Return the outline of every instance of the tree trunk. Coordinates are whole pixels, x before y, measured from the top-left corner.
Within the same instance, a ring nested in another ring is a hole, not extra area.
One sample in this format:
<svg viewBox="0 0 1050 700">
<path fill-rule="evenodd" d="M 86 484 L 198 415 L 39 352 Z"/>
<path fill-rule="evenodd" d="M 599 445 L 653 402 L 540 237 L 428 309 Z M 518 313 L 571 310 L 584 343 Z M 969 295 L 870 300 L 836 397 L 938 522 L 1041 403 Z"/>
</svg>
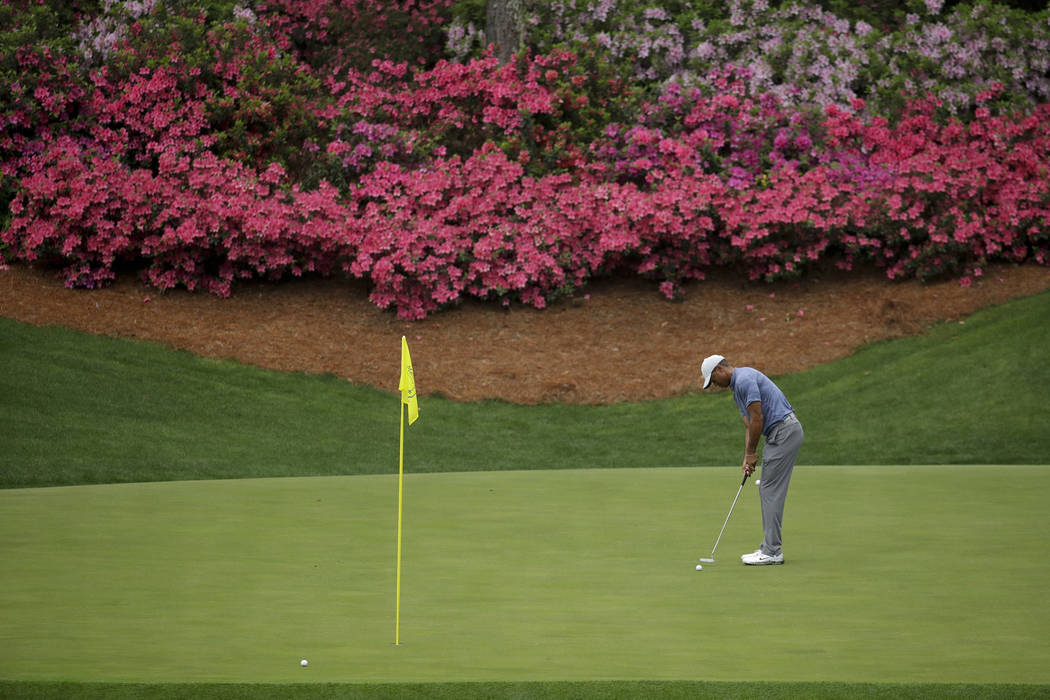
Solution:
<svg viewBox="0 0 1050 700">
<path fill-rule="evenodd" d="M 488 0 L 486 10 L 486 27 L 485 34 L 487 43 L 495 44 L 495 54 L 501 63 L 507 63 L 521 47 L 524 33 L 523 18 L 523 0 Z"/>
</svg>

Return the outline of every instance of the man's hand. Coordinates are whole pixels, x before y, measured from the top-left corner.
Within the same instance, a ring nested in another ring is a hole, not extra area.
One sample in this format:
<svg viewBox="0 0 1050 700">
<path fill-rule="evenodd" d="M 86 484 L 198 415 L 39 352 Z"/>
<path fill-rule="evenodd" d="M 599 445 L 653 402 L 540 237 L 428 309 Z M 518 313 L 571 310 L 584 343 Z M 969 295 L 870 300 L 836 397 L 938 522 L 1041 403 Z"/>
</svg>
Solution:
<svg viewBox="0 0 1050 700">
<path fill-rule="evenodd" d="M 750 476 L 756 471 L 758 460 L 758 454 L 753 454 L 751 455 L 746 455 L 742 466 L 742 470 L 745 475 Z"/>
</svg>

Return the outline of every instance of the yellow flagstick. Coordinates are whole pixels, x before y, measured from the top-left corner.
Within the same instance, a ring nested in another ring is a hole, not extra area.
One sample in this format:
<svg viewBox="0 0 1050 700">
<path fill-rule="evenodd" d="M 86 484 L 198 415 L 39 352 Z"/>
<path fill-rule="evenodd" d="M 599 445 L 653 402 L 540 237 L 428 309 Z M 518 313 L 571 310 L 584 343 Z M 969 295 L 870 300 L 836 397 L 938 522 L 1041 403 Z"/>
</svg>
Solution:
<svg viewBox="0 0 1050 700">
<path fill-rule="evenodd" d="M 404 437 L 404 414 L 403 403 L 399 403 L 400 442 L 399 457 L 398 502 L 397 535 L 396 595 L 395 632 L 395 645 L 399 645 L 400 611 L 401 573 L 402 551 L 402 523 L 403 501 L 403 473 Z"/>
<path fill-rule="evenodd" d="M 399 385 L 401 396 L 399 403 L 399 423 L 400 427 L 399 452 L 397 543 L 396 588 L 395 638 L 395 645 L 399 645 L 402 553 L 403 493 L 405 412 L 402 407 L 407 407 L 409 426 L 418 419 L 418 406 L 412 364 L 406 338 L 402 336 L 402 347 L 401 370 Z"/>
</svg>

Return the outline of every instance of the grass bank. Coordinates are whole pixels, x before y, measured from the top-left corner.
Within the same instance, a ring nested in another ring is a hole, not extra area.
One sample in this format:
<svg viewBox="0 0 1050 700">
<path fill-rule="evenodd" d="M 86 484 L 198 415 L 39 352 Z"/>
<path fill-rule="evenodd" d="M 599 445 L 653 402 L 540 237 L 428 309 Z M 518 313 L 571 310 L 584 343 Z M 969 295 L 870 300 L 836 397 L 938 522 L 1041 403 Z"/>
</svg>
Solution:
<svg viewBox="0 0 1050 700">
<path fill-rule="evenodd" d="M 96 337 L 59 328 L 38 328 L 0 318 L 0 412 L 5 416 L 5 448 L 0 458 L 0 487 L 226 478 L 389 473 L 397 469 L 398 402 L 395 394 L 352 385 L 332 377 L 270 372 L 230 362 L 205 359 L 150 344 Z M 1032 417 L 1045 413 L 1042 397 L 1050 383 L 1044 348 L 1050 347 L 1050 296 L 1049 292 L 984 310 L 961 322 L 938 325 L 922 336 L 875 344 L 846 359 L 779 380 L 808 429 L 803 461 L 810 464 L 1035 463 L 1046 460 L 1050 439 Z M 495 401 L 462 404 L 434 397 L 422 401 L 422 419 L 408 431 L 409 469 L 419 472 L 728 465 L 739 461 L 740 427 L 730 396 L 724 392 L 649 402 L 600 406 L 519 406 Z"/>
</svg>

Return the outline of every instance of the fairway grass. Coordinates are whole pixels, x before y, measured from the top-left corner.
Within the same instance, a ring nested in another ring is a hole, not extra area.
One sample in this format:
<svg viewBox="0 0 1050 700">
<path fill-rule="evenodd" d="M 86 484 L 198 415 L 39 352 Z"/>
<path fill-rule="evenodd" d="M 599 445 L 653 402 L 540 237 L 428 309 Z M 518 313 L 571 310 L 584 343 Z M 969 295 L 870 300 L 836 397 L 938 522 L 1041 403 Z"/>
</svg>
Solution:
<svg viewBox="0 0 1050 700">
<path fill-rule="evenodd" d="M 696 572 L 697 557 L 708 556 L 740 480 L 734 469 L 586 470 L 407 474 L 400 646 L 394 646 L 396 477 L 391 475 L 129 484 L 0 490 L 0 679 L 23 681 L 299 683 L 436 683 L 516 681 L 671 680 L 884 683 L 1050 683 L 1050 609 L 1043 605 L 1049 548 L 1041 526 L 1050 489 L 1050 468 L 1037 466 L 798 467 L 785 516 L 785 566 L 744 568 L 738 554 L 755 549 L 761 535 L 757 492 L 748 483 L 720 544 L 716 563 Z"/>
</svg>

